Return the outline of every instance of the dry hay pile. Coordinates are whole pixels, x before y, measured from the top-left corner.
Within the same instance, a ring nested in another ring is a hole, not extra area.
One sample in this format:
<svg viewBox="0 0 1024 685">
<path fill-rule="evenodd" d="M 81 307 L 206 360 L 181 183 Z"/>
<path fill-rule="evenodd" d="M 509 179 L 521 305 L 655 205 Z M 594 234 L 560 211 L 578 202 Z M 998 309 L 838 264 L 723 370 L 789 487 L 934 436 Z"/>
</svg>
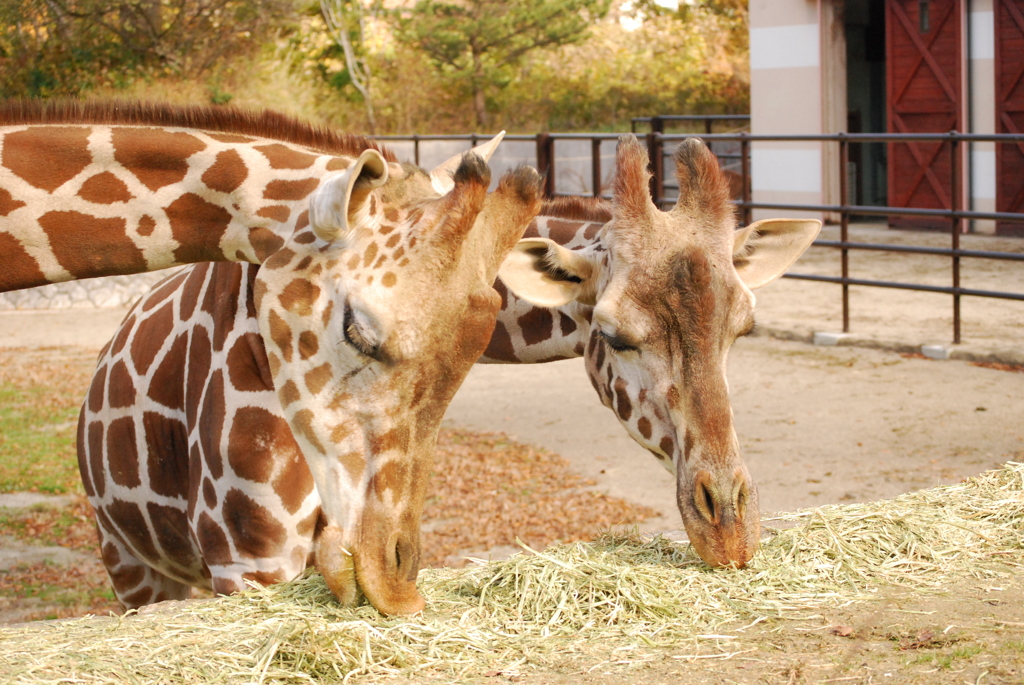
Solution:
<svg viewBox="0 0 1024 685">
<path fill-rule="evenodd" d="M 662 647 L 691 648 L 710 632 L 735 629 L 761 620 L 795 618 L 821 608 L 857 602 L 891 585 L 936 592 L 953 579 L 1006 577 L 1024 567 L 1024 464 L 1012 463 L 960 484 L 905 495 L 896 499 L 866 504 L 824 507 L 780 517 L 797 525 L 775 533 L 746 570 L 709 570 L 689 550 L 661 538 L 606 537 L 592 543 L 575 543 L 465 569 L 425 570 L 419 582 L 430 607 L 422 616 L 385 620 L 368 607 L 345 611 L 334 604 L 318 576 L 238 595 L 125 618 L 91 619 L 0 629 L 0 673 L 11 683 L 78 682 L 242 683 L 247 682 L 333 682 L 365 675 L 410 672 L 442 676 L 479 675 L 496 668 L 504 672 L 571 655 L 594 662 L 618 650 L 650 651 Z"/>
</svg>

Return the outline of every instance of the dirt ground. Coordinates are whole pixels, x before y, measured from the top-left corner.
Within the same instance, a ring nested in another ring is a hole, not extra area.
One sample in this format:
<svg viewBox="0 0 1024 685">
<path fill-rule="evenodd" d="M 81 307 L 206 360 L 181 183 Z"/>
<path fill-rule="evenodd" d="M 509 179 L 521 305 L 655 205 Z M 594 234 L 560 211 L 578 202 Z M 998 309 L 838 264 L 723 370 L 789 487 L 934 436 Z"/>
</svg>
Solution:
<svg viewBox="0 0 1024 685">
<path fill-rule="evenodd" d="M 785 279 L 759 291 L 758 335 L 738 341 L 730 356 L 729 377 L 737 432 L 765 514 L 836 502 L 866 501 L 960 480 L 1009 461 L 1024 461 L 1024 374 L 1016 367 L 1024 361 L 1024 303 L 964 298 L 964 344 L 950 347 L 950 297 L 854 287 L 853 335 L 836 348 L 807 344 L 815 332 L 840 330 L 839 287 Z M 939 595 L 884 593 L 877 601 L 822 613 L 803 621 L 754 626 L 721 640 L 714 655 L 707 648 L 632 662 L 627 654 L 610 654 L 604 662 L 552 664 L 545 672 L 493 673 L 478 682 L 587 682 L 788 683 L 1024 683 L 1024 579 L 1019 575 L 999 584 L 967 580 Z M 563 455 L 581 476 L 595 480 L 599 490 L 661 512 L 641 525 L 646 531 L 679 529 L 673 478 L 627 436 L 610 411 L 600 405 L 579 359 L 538 366 L 476 366 L 448 410 L 446 425 L 476 430 L 496 430 Z M 118 310 L 0 313 L 0 346 L 76 345 L 99 350 L 124 313 Z M 980 262 L 965 268 L 966 286 L 1024 292 L 1024 269 L 1018 265 Z M 941 282 L 944 277 L 919 258 L 876 259 L 871 276 Z M 806 273 L 833 273 L 839 260 L 833 250 L 811 250 L 794 270 Z M 935 361 L 914 353 L 923 344 L 947 345 L 959 359 Z M 864 241 L 899 240 L 901 235 L 866 226 L 855 234 Z M 1021 251 L 1024 243 L 973 238 L 978 248 Z M 975 365 L 970 359 L 1003 362 L 994 368 Z"/>
</svg>

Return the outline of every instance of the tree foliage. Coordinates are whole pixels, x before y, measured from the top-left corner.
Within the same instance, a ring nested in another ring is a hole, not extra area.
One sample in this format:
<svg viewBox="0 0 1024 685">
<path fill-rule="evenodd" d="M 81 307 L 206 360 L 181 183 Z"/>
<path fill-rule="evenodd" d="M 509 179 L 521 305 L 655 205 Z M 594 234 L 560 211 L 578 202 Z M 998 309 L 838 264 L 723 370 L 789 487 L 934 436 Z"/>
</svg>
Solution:
<svg viewBox="0 0 1024 685">
<path fill-rule="evenodd" d="M 419 0 L 408 15 L 402 17 L 399 23 L 399 39 L 423 52 L 439 70 L 453 81 L 465 84 L 471 91 L 477 126 L 487 127 L 487 91 L 505 87 L 513 77 L 512 69 L 530 53 L 540 48 L 556 47 L 581 41 L 594 21 L 607 13 L 611 0 L 466 0 L 457 4 L 435 0 Z"/>
<path fill-rule="evenodd" d="M 256 51 L 292 12 L 293 0 L 92 0 L 4 0 L 0 5 L 0 96 L 34 96 L 75 95 L 100 85 L 122 85 L 139 74 L 171 74 L 183 78 L 197 78 L 227 57 L 236 58 Z"/>
</svg>

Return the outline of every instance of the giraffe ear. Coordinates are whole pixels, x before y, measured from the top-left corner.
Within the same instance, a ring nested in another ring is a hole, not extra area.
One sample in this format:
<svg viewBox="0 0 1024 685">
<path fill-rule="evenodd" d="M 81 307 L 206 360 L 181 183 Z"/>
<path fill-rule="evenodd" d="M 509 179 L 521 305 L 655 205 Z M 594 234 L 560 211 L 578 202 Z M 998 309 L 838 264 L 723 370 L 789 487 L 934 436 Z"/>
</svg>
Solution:
<svg viewBox="0 0 1024 685">
<path fill-rule="evenodd" d="M 538 306 L 551 307 L 560 306 L 576 300 L 584 304 L 595 304 L 594 278 L 596 269 L 589 259 L 548 239 L 530 238 L 520 240 L 506 258 L 498 271 L 499 278 L 515 295 Z"/>
<path fill-rule="evenodd" d="M 734 233 L 733 263 L 740 277 L 749 288 L 754 289 L 773 281 L 784 273 L 814 241 L 821 228 L 821 221 L 810 219 L 769 219 L 756 222 Z"/>
<path fill-rule="evenodd" d="M 441 195 L 445 195 L 455 188 L 453 176 L 460 165 L 466 153 L 461 153 L 452 157 L 430 171 L 430 178 L 434 189 Z M 501 130 L 492 140 L 475 147 L 470 151 L 477 154 L 485 163 L 489 160 L 505 135 L 505 131 Z"/>
<path fill-rule="evenodd" d="M 342 173 L 329 179 L 314 191 L 310 198 L 309 217 L 313 231 L 321 240 L 332 241 L 346 234 L 359 211 L 367 204 L 371 190 L 386 184 L 388 177 L 387 163 L 377 150 L 364 150 L 354 164 Z"/>
</svg>

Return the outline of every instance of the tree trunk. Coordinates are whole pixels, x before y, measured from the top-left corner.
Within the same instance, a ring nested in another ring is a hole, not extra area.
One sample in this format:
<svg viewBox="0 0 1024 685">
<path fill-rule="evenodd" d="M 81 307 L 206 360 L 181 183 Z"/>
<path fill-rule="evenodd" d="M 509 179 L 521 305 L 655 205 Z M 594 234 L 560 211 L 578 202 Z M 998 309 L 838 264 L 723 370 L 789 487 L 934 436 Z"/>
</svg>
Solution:
<svg viewBox="0 0 1024 685">
<path fill-rule="evenodd" d="M 488 121 L 484 88 L 485 81 L 484 77 L 482 61 L 479 54 L 474 51 L 473 55 L 474 72 L 472 80 L 473 100 L 477 129 L 482 132 L 487 130 L 488 126 Z"/>
</svg>

